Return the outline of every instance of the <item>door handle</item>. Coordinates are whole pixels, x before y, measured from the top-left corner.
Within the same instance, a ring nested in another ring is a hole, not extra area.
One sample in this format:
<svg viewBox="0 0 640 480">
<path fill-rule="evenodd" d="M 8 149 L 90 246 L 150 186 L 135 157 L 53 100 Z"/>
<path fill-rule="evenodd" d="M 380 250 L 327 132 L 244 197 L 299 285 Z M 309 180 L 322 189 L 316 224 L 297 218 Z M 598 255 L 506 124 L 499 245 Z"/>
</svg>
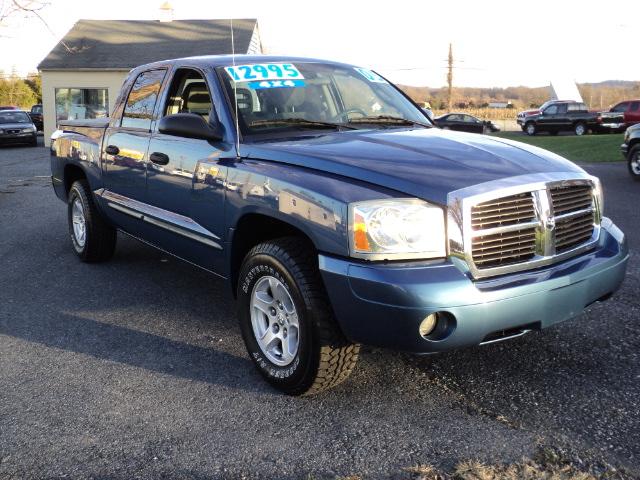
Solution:
<svg viewBox="0 0 640 480">
<path fill-rule="evenodd" d="M 169 156 L 161 152 L 152 152 L 149 157 L 151 161 L 152 162 L 159 165 L 167 165 L 169 162 Z"/>
<path fill-rule="evenodd" d="M 118 147 L 113 145 L 110 145 L 105 148 L 105 153 L 109 154 L 110 155 L 118 155 L 119 153 L 119 149 Z"/>
</svg>

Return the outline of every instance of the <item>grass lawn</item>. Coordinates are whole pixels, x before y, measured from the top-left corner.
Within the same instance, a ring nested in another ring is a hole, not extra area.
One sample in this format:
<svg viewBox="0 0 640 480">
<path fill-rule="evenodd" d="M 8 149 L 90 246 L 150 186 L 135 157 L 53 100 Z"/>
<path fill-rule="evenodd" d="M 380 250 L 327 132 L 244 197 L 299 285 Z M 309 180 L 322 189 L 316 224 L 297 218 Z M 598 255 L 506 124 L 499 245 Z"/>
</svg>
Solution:
<svg viewBox="0 0 640 480">
<path fill-rule="evenodd" d="M 570 160 L 576 162 L 605 162 L 622 161 L 624 160 L 620 151 L 620 146 L 623 142 L 623 134 L 608 134 L 596 135 L 592 134 L 583 136 L 567 135 L 552 136 L 547 134 L 542 134 L 534 136 L 529 136 L 521 132 L 501 132 L 494 135 L 505 138 L 529 144 L 549 150 Z"/>
</svg>

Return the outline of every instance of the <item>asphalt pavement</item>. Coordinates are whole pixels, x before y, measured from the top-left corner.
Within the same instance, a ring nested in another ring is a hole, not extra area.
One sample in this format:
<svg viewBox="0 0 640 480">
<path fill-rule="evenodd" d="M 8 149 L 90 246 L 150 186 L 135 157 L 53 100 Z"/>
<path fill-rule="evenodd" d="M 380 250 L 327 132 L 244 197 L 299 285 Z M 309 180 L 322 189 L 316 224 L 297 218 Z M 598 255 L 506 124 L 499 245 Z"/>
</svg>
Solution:
<svg viewBox="0 0 640 480">
<path fill-rule="evenodd" d="M 245 352 L 231 301 L 222 280 L 122 235 L 113 261 L 98 265 L 83 264 L 75 258 L 67 233 L 65 205 L 56 198 L 50 185 L 47 149 L 41 148 L 0 148 L 0 478 L 276 478 L 280 479 L 329 478 L 356 475 L 366 478 L 409 478 L 403 468 L 430 463 L 446 471 L 465 458 L 489 462 L 511 462 L 534 456 L 542 444 L 555 448 L 597 473 L 599 468 L 621 468 L 632 479 L 640 473 L 640 256 L 640 184 L 632 182 L 623 163 L 589 165 L 586 169 L 604 180 L 606 211 L 628 236 L 632 256 L 623 288 L 608 302 L 592 306 L 587 312 L 556 327 L 507 342 L 424 358 L 366 347 L 350 380 L 333 390 L 312 398 L 290 398 L 275 392 L 261 380 Z"/>
</svg>

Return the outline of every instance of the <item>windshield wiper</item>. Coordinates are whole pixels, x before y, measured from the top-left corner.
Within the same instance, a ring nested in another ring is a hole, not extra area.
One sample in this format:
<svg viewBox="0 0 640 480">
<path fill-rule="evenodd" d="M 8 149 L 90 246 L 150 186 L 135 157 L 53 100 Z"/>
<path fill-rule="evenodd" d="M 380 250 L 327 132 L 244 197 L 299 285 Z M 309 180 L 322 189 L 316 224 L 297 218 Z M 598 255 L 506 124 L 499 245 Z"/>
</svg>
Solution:
<svg viewBox="0 0 640 480">
<path fill-rule="evenodd" d="M 373 124 L 396 125 L 418 125 L 427 128 L 433 128 L 430 124 L 412 120 L 401 117 L 383 115 L 377 116 L 368 116 L 355 118 L 350 120 L 349 123 L 354 124 Z"/>
<path fill-rule="evenodd" d="M 287 118 L 283 119 L 268 119 L 255 121 L 249 124 L 249 127 L 278 125 L 295 126 L 305 128 L 328 129 L 338 130 L 345 129 L 357 129 L 355 127 L 341 123 L 335 123 L 293 118 Z"/>
</svg>

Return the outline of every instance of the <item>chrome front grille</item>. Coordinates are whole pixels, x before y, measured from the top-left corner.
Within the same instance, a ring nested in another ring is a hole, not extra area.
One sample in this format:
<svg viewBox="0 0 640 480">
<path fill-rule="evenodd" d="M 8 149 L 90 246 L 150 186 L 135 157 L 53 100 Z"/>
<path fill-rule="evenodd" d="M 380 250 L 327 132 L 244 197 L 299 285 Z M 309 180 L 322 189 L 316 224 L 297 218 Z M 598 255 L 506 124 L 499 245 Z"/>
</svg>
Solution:
<svg viewBox="0 0 640 480">
<path fill-rule="evenodd" d="M 573 186 L 567 186 L 551 188 L 550 192 L 555 215 L 557 215 L 586 209 L 592 206 L 593 198 L 592 187 L 589 185 L 575 185 Z"/>
<path fill-rule="evenodd" d="M 581 244 L 590 240 L 593 234 L 594 228 L 594 217 L 593 212 L 587 212 L 578 216 L 559 221 L 556 224 L 555 240 L 556 252 L 561 252 L 569 250 Z"/>
<path fill-rule="evenodd" d="M 533 227 L 513 231 L 496 233 L 474 237 L 472 251 L 474 262 L 478 268 L 487 268 L 526 261 L 534 257 L 536 252 L 535 247 L 536 231 Z"/>
<path fill-rule="evenodd" d="M 472 212 L 471 225 L 474 230 L 480 230 L 522 223 L 535 220 L 535 210 L 533 201 L 533 197 L 530 192 L 526 192 L 519 194 L 484 202 L 473 207 Z"/>
<path fill-rule="evenodd" d="M 538 174 L 544 181 L 521 184 L 510 184 L 503 188 L 481 190 L 482 185 L 451 193 L 449 200 L 449 222 L 459 226 L 459 230 L 450 227 L 450 249 L 452 254 L 459 253 L 467 262 L 474 277 L 481 278 L 544 266 L 578 254 L 594 246 L 599 234 L 600 212 L 599 197 L 595 192 L 600 186 L 596 178 L 585 175 L 581 178 L 570 178 L 558 180 L 548 179 L 549 175 Z M 460 194 L 470 189 L 473 194 L 467 196 Z"/>
</svg>

